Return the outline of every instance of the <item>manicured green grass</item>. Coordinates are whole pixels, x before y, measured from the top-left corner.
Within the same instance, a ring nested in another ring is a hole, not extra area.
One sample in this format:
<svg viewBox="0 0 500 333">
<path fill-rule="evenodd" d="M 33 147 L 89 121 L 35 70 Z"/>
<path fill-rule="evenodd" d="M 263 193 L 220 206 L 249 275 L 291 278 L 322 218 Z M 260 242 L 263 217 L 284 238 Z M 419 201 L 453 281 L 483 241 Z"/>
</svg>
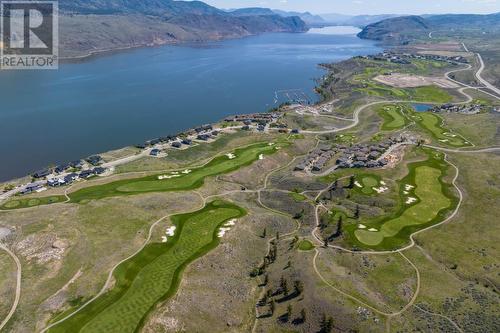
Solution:
<svg viewBox="0 0 500 333">
<path fill-rule="evenodd" d="M 465 147 L 472 146 L 470 142 L 465 139 L 461 136 L 446 129 L 442 127 L 443 119 L 439 116 L 435 114 L 428 112 L 413 112 L 410 116 L 424 129 L 429 132 L 432 136 L 442 144 L 448 145 L 454 147 Z"/>
<path fill-rule="evenodd" d="M 275 153 L 277 150 L 287 145 L 287 143 L 280 142 L 275 144 L 265 143 L 260 143 L 238 149 L 233 152 L 235 158 L 230 158 L 226 155 L 217 157 L 204 166 L 187 170 L 189 173 L 180 172 L 157 175 L 140 178 L 117 181 L 106 184 L 87 187 L 69 194 L 72 203 L 82 203 L 103 198 L 154 192 L 180 191 L 191 190 L 202 186 L 206 177 L 214 176 L 234 171 L 242 167 L 249 165 L 258 160 L 260 155 L 267 155 Z M 28 201 L 31 199 L 25 199 L 9 201 L 0 208 L 6 210 L 24 208 L 64 201 L 64 196 L 52 197 L 37 198 L 36 201 Z M 167 178 L 159 180 L 159 176 L 166 176 Z"/>
<path fill-rule="evenodd" d="M 387 105 L 378 109 L 377 113 L 382 117 L 384 121 L 381 129 L 385 131 L 390 131 L 402 128 L 409 123 L 408 119 L 403 115 L 402 110 L 403 106 L 395 105 Z"/>
<path fill-rule="evenodd" d="M 424 225 L 433 220 L 439 211 L 448 208 L 451 204 L 451 200 L 444 195 L 441 190 L 441 184 L 439 180 L 442 171 L 431 167 L 422 166 L 415 168 L 415 197 L 420 201 L 416 204 L 411 206 L 407 209 L 398 217 L 385 222 L 378 232 L 372 232 L 365 230 L 358 230 L 354 233 L 361 242 L 371 246 L 377 245 L 382 242 L 384 238 L 392 237 L 396 235 L 404 228 L 408 226 L 420 225 Z M 408 196 L 403 196 L 404 201 Z"/>
<path fill-rule="evenodd" d="M 451 185 L 444 182 L 443 177 L 447 174 L 449 167 L 443 160 L 443 154 L 426 148 L 422 149 L 430 157 L 425 161 L 409 164 L 409 174 L 399 182 L 400 188 L 400 208 L 392 214 L 367 221 L 360 221 L 366 228 L 359 228 L 359 224 L 353 224 L 346 226 L 349 236 L 350 242 L 356 247 L 380 250 L 390 250 L 398 248 L 407 243 L 410 234 L 421 229 L 442 221 L 448 213 L 456 206 L 457 200 L 451 189 Z M 410 198 L 416 198 L 414 202 L 406 202 Z"/>
<path fill-rule="evenodd" d="M 234 155 L 232 159 L 227 156 L 220 156 L 215 158 L 203 167 L 192 169 L 190 173 L 185 174 L 181 172 L 177 174 L 168 173 L 162 176 L 173 177 L 173 178 L 160 180 L 158 177 L 163 175 L 151 176 L 137 179 L 117 181 L 103 185 L 88 187 L 69 194 L 71 201 L 79 203 L 83 201 L 98 199 L 114 196 L 131 195 L 150 192 L 181 191 L 194 189 L 202 186 L 206 177 L 219 175 L 233 171 L 239 168 L 250 164 L 259 159 L 260 154 L 271 154 L 277 151 L 278 145 L 271 145 L 267 143 L 261 143 L 235 150 Z"/>
<path fill-rule="evenodd" d="M 379 186 L 381 180 L 380 176 L 373 174 L 365 174 L 360 169 L 356 175 L 354 172 L 357 184 L 354 185 L 353 190 L 359 193 L 366 195 L 370 195 L 375 193 L 375 190 L 372 188 Z M 357 186 L 359 184 L 361 187 Z"/>
<path fill-rule="evenodd" d="M 361 191 L 366 194 L 370 194 L 374 193 L 373 187 L 374 187 L 378 186 L 379 182 L 377 178 L 370 176 L 364 176 L 361 180 L 361 184 L 363 187 Z"/>
<path fill-rule="evenodd" d="M 300 241 L 298 245 L 298 249 L 301 251 L 310 251 L 314 249 L 315 248 L 313 243 L 311 241 L 307 240 L 303 239 L 305 240 Z"/>
<path fill-rule="evenodd" d="M 302 202 L 308 199 L 307 198 L 307 197 L 299 193 L 293 192 L 289 194 L 291 195 L 290 196 L 297 202 Z"/>
<path fill-rule="evenodd" d="M 368 95 L 394 99 L 399 100 L 404 100 L 420 102 L 439 103 L 447 103 L 452 101 L 452 96 L 444 90 L 435 86 L 429 86 L 414 88 L 406 88 L 406 89 L 387 86 L 370 81 L 363 82 L 366 87 L 356 89 Z"/>
<path fill-rule="evenodd" d="M 114 273 L 115 282 L 113 288 L 97 299 L 72 317 L 51 329 L 50 332 L 100 332 L 115 333 L 136 332 L 140 329 L 147 314 L 159 303 L 167 299 L 175 294 L 180 282 L 182 273 L 186 266 L 199 257 L 204 255 L 219 244 L 218 231 L 221 226 L 230 219 L 240 218 L 246 214 L 245 210 L 232 204 L 221 201 L 215 201 L 208 204 L 202 209 L 193 213 L 183 214 L 172 217 L 172 221 L 177 228 L 173 237 L 169 237 L 167 243 L 152 243 L 148 245 L 138 254 L 118 267 Z"/>
<path fill-rule="evenodd" d="M 31 198 L 18 198 L 8 201 L 1 206 L 0 205 L 0 210 L 9 210 L 33 207 L 41 205 L 46 205 L 56 203 L 64 202 L 67 198 L 63 196 L 49 196 L 51 197 Z"/>
</svg>

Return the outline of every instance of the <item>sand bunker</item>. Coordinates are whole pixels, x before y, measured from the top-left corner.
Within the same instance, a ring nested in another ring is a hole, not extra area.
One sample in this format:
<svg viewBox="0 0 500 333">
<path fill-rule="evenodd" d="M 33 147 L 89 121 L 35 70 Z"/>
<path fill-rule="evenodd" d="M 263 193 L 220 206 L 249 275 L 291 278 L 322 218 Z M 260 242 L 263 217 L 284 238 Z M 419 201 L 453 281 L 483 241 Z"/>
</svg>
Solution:
<svg viewBox="0 0 500 333">
<path fill-rule="evenodd" d="M 184 174 L 188 174 L 192 172 L 193 171 L 188 169 L 181 172 Z"/>
<path fill-rule="evenodd" d="M 231 230 L 231 228 L 230 227 L 235 225 L 236 224 L 236 220 L 234 219 L 225 223 L 223 227 L 219 229 L 218 238 L 222 238 L 227 232 Z"/>
<path fill-rule="evenodd" d="M 259 160 L 263 160 L 264 159 L 264 155 L 262 154 L 259 155 Z"/>
<path fill-rule="evenodd" d="M 451 89 L 460 87 L 457 84 L 442 77 L 428 77 L 406 74 L 394 73 L 390 75 L 380 75 L 374 78 L 375 81 L 382 83 L 386 85 L 398 88 L 415 88 L 425 86 L 435 85 L 442 88 Z"/>
<path fill-rule="evenodd" d="M 387 187 L 383 187 L 375 188 L 374 186 L 373 190 L 377 192 L 379 194 L 383 193 L 389 190 L 389 188 Z"/>
<path fill-rule="evenodd" d="M 405 190 L 408 191 L 409 191 L 415 188 L 416 187 L 408 184 L 405 185 Z"/>
<path fill-rule="evenodd" d="M 219 230 L 218 237 L 220 238 L 224 237 L 225 233 L 231 230 L 231 228 L 220 228 Z"/>
<path fill-rule="evenodd" d="M 168 228 L 166 232 L 167 235 L 170 236 L 174 236 L 176 228 L 176 226 L 171 226 L 173 227 Z"/>
<path fill-rule="evenodd" d="M 169 179 L 180 177 L 180 175 L 176 174 L 172 174 L 174 175 L 164 175 L 158 176 L 159 181 L 160 180 Z"/>
<path fill-rule="evenodd" d="M 374 228 L 370 228 L 369 230 L 368 228 L 368 231 L 373 232 L 378 232 L 378 230 Z"/>
<path fill-rule="evenodd" d="M 225 155 L 230 159 L 231 159 L 231 160 L 236 158 L 236 155 L 232 154 L 233 153 L 229 153 Z"/>
<path fill-rule="evenodd" d="M 417 198 L 411 197 L 410 197 L 406 200 L 406 204 L 411 204 L 417 202 Z"/>
<path fill-rule="evenodd" d="M 231 226 L 234 226 L 236 224 L 236 220 L 232 220 L 228 221 L 228 222 L 223 225 L 227 227 Z"/>
<path fill-rule="evenodd" d="M 360 224 L 358 226 L 359 229 L 365 229 L 368 227 L 364 226 L 366 225 Z"/>
<path fill-rule="evenodd" d="M 166 243 L 168 241 L 168 237 L 171 237 L 175 235 L 176 226 L 171 226 L 173 227 L 169 227 L 166 231 L 166 236 L 162 236 L 162 243 Z"/>
<path fill-rule="evenodd" d="M 360 188 L 364 188 L 363 187 L 357 180 L 354 184 L 358 187 Z"/>
</svg>

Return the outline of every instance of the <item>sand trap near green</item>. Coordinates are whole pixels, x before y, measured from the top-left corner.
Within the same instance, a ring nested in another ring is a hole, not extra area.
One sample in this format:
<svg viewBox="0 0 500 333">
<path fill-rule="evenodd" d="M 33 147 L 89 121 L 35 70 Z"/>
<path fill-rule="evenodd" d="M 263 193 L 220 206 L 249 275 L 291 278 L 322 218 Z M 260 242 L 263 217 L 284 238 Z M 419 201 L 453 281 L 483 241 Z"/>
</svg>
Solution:
<svg viewBox="0 0 500 333">
<path fill-rule="evenodd" d="M 444 195 L 440 178 L 442 175 L 442 170 L 428 166 L 420 166 L 415 169 L 415 195 L 420 201 L 416 204 L 403 211 L 400 216 L 387 221 L 381 225 L 380 230 L 376 231 L 362 230 L 356 230 L 354 234 L 360 242 L 370 246 L 375 246 L 381 243 L 386 238 L 393 237 L 400 233 L 405 227 L 421 225 L 424 225 L 434 220 L 442 210 L 450 207 L 452 202 L 448 197 Z"/>
<path fill-rule="evenodd" d="M 423 113 L 414 114 L 412 117 L 437 140 L 442 144 L 451 146 L 456 147 L 463 147 L 472 146 L 472 144 L 464 139 L 463 137 L 457 134 L 453 133 L 446 129 L 442 127 L 443 119 L 437 115 L 427 112 L 421 112 Z"/>
<path fill-rule="evenodd" d="M 220 227 L 227 221 L 244 216 L 246 212 L 241 208 L 233 204 L 221 201 L 215 201 L 208 204 L 201 210 L 191 213 L 179 215 L 172 217 L 172 222 L 176 227 L 174 236 L 168 238 L 167 243 L 153 243 L 148 245 L 138 254 L 118 267 L 114 273 L 115 283 L 112 289 L 97 299 L 72 317 L 49 330 L 49 332 L 85 332 L 130 333 L 139 331 L 147 314 L 159 303 L 174 295 L 180 283 L 182 272 L 187 265 L 199 257 L 204 255 L 219 244 L 218 232 Z"/>
</svg>

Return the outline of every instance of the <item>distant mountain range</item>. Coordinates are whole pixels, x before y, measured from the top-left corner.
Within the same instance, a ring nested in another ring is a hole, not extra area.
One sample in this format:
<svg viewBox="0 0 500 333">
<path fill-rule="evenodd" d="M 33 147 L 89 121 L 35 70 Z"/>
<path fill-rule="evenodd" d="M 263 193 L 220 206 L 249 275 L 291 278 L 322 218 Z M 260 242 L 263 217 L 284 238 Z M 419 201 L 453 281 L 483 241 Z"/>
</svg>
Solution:
<svg viewBox="0 0 500 333">
<path fill-rule="evenodd" d="M 259 11 L 252 12 L 243 10 L 239 13 L 230 13 L 211 6 L 199 1 L 147 0 L 59 0 L 60 16 L 60 40 L 61 56 L 66 57 L 82 56 L 102 51 L 149 45 L 156 45 L 168 43 L 194 42 L 235 38 L 269 32 L 302 32 L 307 31 L 306 23 L 298 16 L 284 16 L 274 13 L 260 14 Z"/>
<path fill-rule="evenodd" d="M 461 14 L 434 15 L 418 16 L 410 16 L 391 18 L 375 23 L 366 26 L 358 36 L 361 38 L 383 41 L 389 43 L 407 43 L 414 39 L 430 33 L 434 31 L 436 32 L 443 31 L 477 30 L 485 32 L 496 31 L 500 31 L 500 13 L 485 15 Z"/>
<path fill-rule="evenodd" d="M 247 8 L 230 10 L 226 11 L 236 16 L 257 15 L 275 15 L 277 14 L 283 17 L 289 17 L 293 16 L 300 17 L 304 22 L 310 26 L 341 25 L 345 25 L 354 26 L 362 28 L 369 24 L 381 21 L 390 18 L 396 17 L 401 15 L 390 14 L 374 15 L 356 15 L 358 16 L 339 14 L 325 14 L 315 15 L 308 12 L 289 12 L 281 10 L 256 7 L 254 8 Z"/>
<path fill-rule="evenodd" d="M 345 25 L 354 26 L 358 27 L 363 28 L 368 25 L 374 23 L 387 19 L 397 17 L 402 15 L 391 14 L 371 15 L 360 15 L 354 16 L 339 14 L 322 14 L 321 17 L 323 18 L 324 22 L 329 24 L 336 25 Z"/>
</svg>

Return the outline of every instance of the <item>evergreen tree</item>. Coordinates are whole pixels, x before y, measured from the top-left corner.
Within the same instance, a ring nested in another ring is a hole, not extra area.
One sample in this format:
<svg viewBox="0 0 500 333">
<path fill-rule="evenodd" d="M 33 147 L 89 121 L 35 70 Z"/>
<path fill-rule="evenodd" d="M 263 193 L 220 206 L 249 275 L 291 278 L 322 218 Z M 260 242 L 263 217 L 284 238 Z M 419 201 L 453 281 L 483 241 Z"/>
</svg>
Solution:
<svg viewBox="0 0 500 333">
<path fill-rule="evenodd" d="M 291 318 L 293 310 L 292 306 L 290 303 L 287 307 L 287 314 L 286 312 L 287 318 L 287 320 L 288 322 L 289 318 Z"/>
<path fill-rule="evenodd" d="M 355 177 L 353 174 L 351 177 L 350 175 L 349 182 L 348 188 L 350 189 L 353 189 L 355 185 Z"/>
<path fill-rule="evenodd" d="M 302 309 L 300 313 L 300 321 L 303 323 L 305 323 L 307 319 L 306 314 L 306 310 L 304 309 Z"/>
<path fill-rule="evenodd" d="M 360 206 L 358 205 L 357 204 L 354 216 L 355 219 L 359 219 L 360 217 Z"/>
<path fill-rule="evenodd" d="M 304 287 L 303 283 L 299 280 L 296 280 L 294 283 L 294 289 L 295 293 L 299 295 L 303 292 L 304 288 Z"/>
</svg>

